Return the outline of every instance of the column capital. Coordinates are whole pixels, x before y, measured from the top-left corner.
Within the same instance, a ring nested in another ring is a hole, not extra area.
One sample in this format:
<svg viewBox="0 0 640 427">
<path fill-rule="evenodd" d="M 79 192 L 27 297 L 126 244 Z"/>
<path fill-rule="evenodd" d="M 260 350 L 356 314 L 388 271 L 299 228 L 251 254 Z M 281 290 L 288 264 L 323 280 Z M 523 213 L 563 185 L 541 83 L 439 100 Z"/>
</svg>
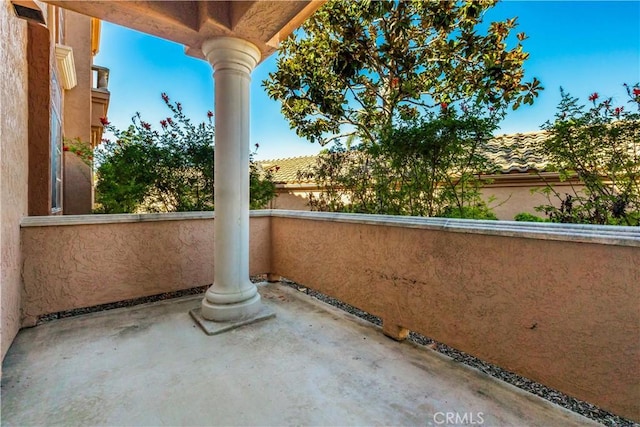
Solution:
<svg viewBox="0 0 640 427">
<path fill-rule="evenodd" d="M 252 71 L 261 59 L 261 53 L 257 46 L 243 39 L 231 37 L 217 37 L 206 41 L 202 45 L 202 50 L 209 63 L 213 66 L 214 72 L 224 69 L 233 69 L 248 73 Z"/>
</svg>

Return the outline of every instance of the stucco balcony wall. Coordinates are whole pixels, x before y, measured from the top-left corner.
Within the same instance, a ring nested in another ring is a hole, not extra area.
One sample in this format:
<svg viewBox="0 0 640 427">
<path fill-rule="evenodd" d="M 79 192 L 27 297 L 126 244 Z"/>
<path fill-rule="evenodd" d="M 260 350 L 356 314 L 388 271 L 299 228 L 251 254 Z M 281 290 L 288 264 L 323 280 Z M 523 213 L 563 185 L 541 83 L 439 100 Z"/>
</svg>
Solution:
<svg viewBox="0 0 640 427">
<path fill-rule="evenodd" d="M 634 228 L 522 223 L 267 210 L 251 212 L 250 273 L 280 275 L 339 299 L 382 318 L 384 333 L 399 338 L 411 330 L 626 417 L 640 421 L 640 311 L 640 230 Z M 39 315 L 210 284 L 213 280 L 213 213 L 183 213 L 179 214 L 79 216 L 24 218 L 22 228 L 24 294 L 21 302 L 26 325 Z"/>
<path fill-rule="evenodd" d="M 214 214 L 210 212 L 188 213 L 103 215 L 51 217 L 29 217 L 22 220 L 22 238 L 24 290 L 22 304 L 24 325 L 33 324 L 38 315 L 136 298 L 212 284 L 214 275 Z M 270 267 L 270 217 L 256 213 L 251 221 L 250 270 L 252 274 L 267 273 Z"/>
<path fill-rule="evenodd" d="M 640 242 L 640 230 L 629 228 L 527 224 L 520 223 L 314 213 L 310 212 L 272 211 L 272 272 L 339 299 L 382 318 L 385 333 L 399 337 L 408 330 L 415 331 L 509 370 L 632 419 L 640 420 Z"/>
</svg>

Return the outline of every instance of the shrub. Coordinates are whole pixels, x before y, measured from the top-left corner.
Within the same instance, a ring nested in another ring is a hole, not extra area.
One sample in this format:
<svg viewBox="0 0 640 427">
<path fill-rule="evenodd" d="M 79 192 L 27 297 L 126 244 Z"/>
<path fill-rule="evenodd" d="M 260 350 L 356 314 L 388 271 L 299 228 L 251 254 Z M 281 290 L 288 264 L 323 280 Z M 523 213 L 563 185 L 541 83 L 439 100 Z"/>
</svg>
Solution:
<svg viewBox="0 0 640 427">
<path fill-rule="evenodd" d="M 638 84 L 632 86 L 626 85 L 630 103 L 638 112 L 629 112 L 622 106 L 613 106 L 611 98 L 600 101 L 599 93 L 594 93 L 588 98 L 592 105 L 587 108 L 561 89 L 562 98 L 554 121 L 545 123 L 543 127 L 550 135 L 541 148 L 552 163 L 552 169 L 557 170 L 562 181 L 576 177 L 584 184 L 584 189 L 573 188 L 570 194 L 560 194 L 549 184 L 542 191 L 549 198 L 549 204 L 536 207 L 538 211 L 544 212 L 552 222 L 564 222 L 621 225 L 640 225 L 640 113 L 640 88 Z M 559 203 L 552 203 L 552 197 Z"/>
<path fill-rule="evenodd" d="M 195 125 L 183 114 L 181 102 L 171 103 L 167 95 L 162 93 L 162 99 L 173 115 L 160 121 L 160 130 L 156 130 L 137 113 L 132 118 L 132 123 L 126 130 L 119 130 L 103 118 L 105 129 L 113 134 L 114 140 L 104 140 L 96 151 L 97 173 L 96 201 L 99 206 L 96 212 L 105 213 L 191 211 L 214 210 L 214 137 L 213 112 L 207 112 L 207 120 Z M 250 201 L 252 209 L 265 206 L 274 196 L 275 188 L 269 171 L 261 172 L 252 161 L 250 167 Z"/>
<path fill-rule="evenodd" d="M 549 222 L 549 220 L 526 212 L 521 212 L 523 213 L 518 213 L 514 218 L 515 221 L 530 222 Z"/>
</svg>

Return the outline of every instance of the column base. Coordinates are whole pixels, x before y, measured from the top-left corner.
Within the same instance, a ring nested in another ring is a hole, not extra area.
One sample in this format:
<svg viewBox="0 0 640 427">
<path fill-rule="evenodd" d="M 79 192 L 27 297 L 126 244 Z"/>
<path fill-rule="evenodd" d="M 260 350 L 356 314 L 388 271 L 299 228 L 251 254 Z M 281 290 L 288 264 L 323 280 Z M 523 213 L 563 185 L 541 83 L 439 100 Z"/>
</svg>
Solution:
<svg viewBox="0 0 640 427">
<path fill-rule="evenodd" d="M 243 326 L 271 318 L 275 316 L 275 312 L 261 303 L 260 295 L 258 294 L 248 300 L 235 304 L 213 304 L 205 299 L 199 308 L 193 309 L 189 312 L 191 316 L 207 335 L 215 335 Z M 207 316 L 203 316 L 203 311 Z M 209 320 L 213 318 L 217 320 Z"/>
</svg>

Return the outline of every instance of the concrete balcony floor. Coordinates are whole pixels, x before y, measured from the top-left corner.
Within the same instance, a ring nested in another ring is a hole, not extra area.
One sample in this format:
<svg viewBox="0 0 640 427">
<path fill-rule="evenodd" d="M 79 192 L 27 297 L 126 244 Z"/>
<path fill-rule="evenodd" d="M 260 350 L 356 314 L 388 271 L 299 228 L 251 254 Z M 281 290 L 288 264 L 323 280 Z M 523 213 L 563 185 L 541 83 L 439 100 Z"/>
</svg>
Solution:
<svg viewBox="0 0 640 427">
<path fill-rule="evenodd" d="M 194 322 L 187 311 L 200 305 L 201 297 L 197 296 L 57 320 L 20 332 L 4 360 L 2 383 L 2 425 L 308 425 L 432 425 L 473 424 L 517 426 L 597 425 L 592 421 L 451 360 L 433 351 L 407 342 L 398 343 L 384 336 L 379 328 L 285 286 L 272 284 L 260 287 L 264 303 L 276 311 L 276 318 L 208 337 Z M 447 424 L 446 412 L 459 414 L 457 419 L 451 414 Z"/>
</svg>

